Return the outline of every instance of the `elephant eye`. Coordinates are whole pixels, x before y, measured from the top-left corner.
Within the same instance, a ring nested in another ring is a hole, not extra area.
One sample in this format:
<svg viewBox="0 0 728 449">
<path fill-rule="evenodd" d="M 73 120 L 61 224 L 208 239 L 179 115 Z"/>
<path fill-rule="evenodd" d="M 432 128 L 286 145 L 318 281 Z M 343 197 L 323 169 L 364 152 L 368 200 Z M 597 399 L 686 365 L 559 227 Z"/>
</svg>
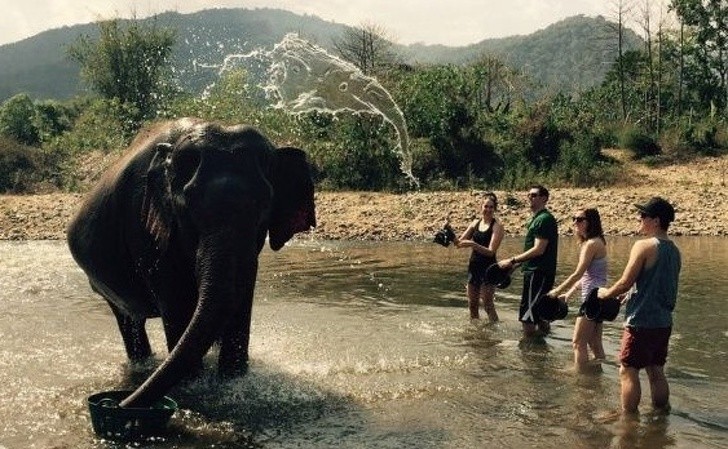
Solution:
<svg viewBox="0 0 728 449">
<path fill-rule="evenodd" d="M 178 151 L 173 157 L 172 161 L 173 183 L 175 187 L 182 187 L 193 177 L 200 163 L 200 158 L 201 158 L 199 150 L 195 148 L 185 148 Z"/>
</svg>

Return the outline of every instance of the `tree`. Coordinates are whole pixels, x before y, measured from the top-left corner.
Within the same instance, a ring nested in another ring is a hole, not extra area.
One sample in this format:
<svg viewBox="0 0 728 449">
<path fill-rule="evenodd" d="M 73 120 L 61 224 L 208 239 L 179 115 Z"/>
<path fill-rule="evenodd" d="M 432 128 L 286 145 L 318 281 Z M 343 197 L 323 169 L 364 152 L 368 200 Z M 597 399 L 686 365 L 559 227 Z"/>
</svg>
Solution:
<svg viewBox="0 0 728 449">
<path fill-rule="evenodd" d="M 358 27 L 351 28 L 347 28 L 340 40 L 334 42 L 334 47 L 339 54 L 341 58 L 353 64 L 361 70 L 365 75 L 373 76 L 394 64 L 396 60 L 396 56 L 392 50 L 392 43 L 388 38 L 388 34 L 382 27 L 372 24 L 365 24 Z"/>
<path fill-rule="evenodd" d="M 487 55 L 483 55 L 474 62 L 469 68 L 472 73 L 472 79 L 476 84 L 475 88 L 477 97 L 477 102 L 476 107 L 481 107 L 486 111 L 490 113 L 502 111 L 507 112 L 511 105 L 516 89 L 522 82 L 523 76 L 516 71 L 510 68 L 499 58 Z"/>
<path fill-rule="evenodd" d="M 670 44 L 666 42 L 668 26 L 664 5 L 662 1 L 648 0 L 643 0 L 640 10 L 640 22 L 645 43 L 645 65 L 646 75 L 643 80 L 644 104 L 644 115 L 641 119 L 649 130 L 659 134 L 662 121 L 663 101 L 665 66 L 665 46 Z M 654 31 L 652 16 L 657 13 L 659 17 L 656 34 Z"/>
<path fill-rule="evenodd" d="M 482 84 L 488 79 L 471 67 L 463 67 L 452 65 L 419 68 L 405 75 L 400 83 L 397 94 L 397 99 L 406 118 L 411 138 L 426 138 L 436 154 L 437 167 L 432 167 L 445 175 L 459 181 L 465 181 L 473 175 L 493 180 L 498 176 L 494 173 L 500 169 L 500 164 L 492 144 L 486 140 L 479 127 L 479 116 L 487 112 L 483 107 L 482 89 L 487 87 Z"/>
<path fill-rule="evenodd" d="M 118 19 L 99 22 L 99 38 L 95 41 L 86 35 L 78 39 L 69 49 L 69 57 L 80 63 L 82 78 L 101 96 L 109 100 L 116 100 L 125 105 L 132 105 L 136 110 L 128 119 L 132 120 L 135 126 L 143 120 L 154 117 L 165 90 L 165 84 L 168 79 L 169 59 L 175 39 L 174 31 L 158 28 L 154 25 L 148 26 L 136 19 L 123 23 Z"/>
<path fill-rule="evenodd" d="M 66 104 L 51 100 L 46 100 L 35 103 L 35 113 L 33 123 L 37 130 L 40 143 L 42 144 L 72 128 L 74 122 L 80 112 L 75 108 L 73 104 Z"/>
<path fill-rule="evenodd" d="M 34 118 L 36 113 L 35 106 L 31 98 L 27 94 L 23 93 L 14 96 L 3 103 L 0 109 L 0 135 L 12 138 L 25 145 L 32 146 L 36 146 L 40 143 L 40 138 L 38 130 L 34 124 Z"/>
<path fill-rule="evenodd" d="M 622 119 L 626 120 L 628 116 L 628 109 L 625 74 L 625 68 L 623 64 L 625 51 L 625 44 L 624 40 L 625 32 L 625 26 L 632 6 L 630 0 L 612 0 L 613 9 L 616 22 L 613 26 L 618 38 L 617 41 L 617 65 L 616 72 L 619 83 L 620 91 L 620 99 L 622 115 Z"/>
<path fill-rule="evenodd" d="M 700 69 L 702 77 L 696 80 L 694 87 L 699 89 L 701 99 L 716 109 L 725 111 L 728 107 L 728 8 L 725 0 L 672 0 L 671 7 L 676 13 L 682 24 L 690 28 L 695 44 L 685 56 L 693 60 Z"/>
</svg>

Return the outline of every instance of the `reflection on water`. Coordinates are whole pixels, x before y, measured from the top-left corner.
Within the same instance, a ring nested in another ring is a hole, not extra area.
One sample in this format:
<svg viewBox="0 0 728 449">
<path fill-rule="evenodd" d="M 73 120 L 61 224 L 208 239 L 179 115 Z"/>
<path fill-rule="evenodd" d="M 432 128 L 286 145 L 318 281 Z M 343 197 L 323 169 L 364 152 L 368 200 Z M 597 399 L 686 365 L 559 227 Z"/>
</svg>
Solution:
<svg viewBox="0 0 728 449">
<path fill-rule="evenodd" d="M 619 322 L 605 324 L 605 348 L 610 357 L 600 373 L 579 376 L 572 371 L 571 336 L 573 316 L 554 324 L 552 335 L 540 342 L 522 342 L 516 315 L 520 278 L 508 290 L 498 292 L 496 302 L 502 321 L 496 324 L 469 322 L 464 291 L 467 252 L 425 243 L 352 243 L 300 241 L 277 253 L 263 251 L 254 310 L 250 373 L 245 378 L 219 383 L 214 374 L 214 353 L 206 359 L 208 368 L 201 377 L 176 388 L 171 394 L 181 405 L 167 436 L 152 446 L 166 448 L 308 447 L 385 448 L 541 447 L 546 448 L 715 448 L 728 446 L 727 378 L 728 309 L 723 304 L 728 292 L 728 240 L 708 238 L 677 239 L 685 258 L 668 371 L 671 384 L 673 412 L 666 416 L 650 413 L 647 387 L 641 416 L 636 420 L 621 420 L 618 415 L 618 370 L 614 360 L 620 336 Z M 51 447 L 96 448 L 110 447 L 93 436 L 84 399 L 94 392 L 133 386 L 155 366 L 129 367 L 112 316 L 104 303 L 93 295 L 82 272 L 75 265 L 62 242 L 0 242 L 0 375 L 4 388 L 0 400 L 0 448 Z M 611 278 L 618 276 L 625 263 L 631 239 L 610 238 Z M 565 237 L 560 248 L 560 278 L 574 269 L 577 247 Z M 160 322 L 152 321 L 150 336 L 159 359 L 166 353 Z M 503 254 L 516 251 L 521 239 L 507 239 Z"/>
</svg>

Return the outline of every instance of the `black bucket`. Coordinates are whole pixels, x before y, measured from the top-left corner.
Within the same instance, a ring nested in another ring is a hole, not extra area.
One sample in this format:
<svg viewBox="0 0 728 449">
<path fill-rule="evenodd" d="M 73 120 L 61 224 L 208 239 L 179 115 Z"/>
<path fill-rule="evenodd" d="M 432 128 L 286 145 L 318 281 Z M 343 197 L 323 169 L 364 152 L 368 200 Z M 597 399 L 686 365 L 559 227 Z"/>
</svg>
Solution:
<svg viewBox="0 0 728 449">
<path fill-rule="evenodd" d="M 511 274 L 514 269 L 504 269 L 499 266 L 497 262 L 489 266 L 486 270 L 485 275 L 485 280 L 487 284 L 494 285 L 498 288 L 503 289 L 507 288 L 511 283 Z"/>
<path fill-rule="evenodd" d="M 534 306 L 538 318 L 548 321 L 552 321 L 564 319 L 568 314 L 568 304 L 562 299 L 546 295 L 542 295 Z"/>
<path fill-rule="evenodd" d="M 612 298 L 598 299 L 598 288 L 591 289 L 591 291 L 585 302 L 580 306 L 580 311 L 588 320 L 605 321 L 613 321 L 618 316 L 621 305 L 621 301 L 616 298 Z"/>
<path fill-rule="evenodd" d="M 456 235 L 454 231 L 449 224 L 445 224 L 445 225 L 441 230 L 437 231 L 433 239 L 433 242 L 446 247 L 456 240 Z"/>
<path fill-rule="evenodd" d="M 170 419 L 178 408 L 177 403 L 169 397 L 164 397 L 148 408 L 137 408 L 133 407 L 123 408 L 118 405 L 122 401 L 134 391 L 106 391 L 89 396 L 87 400 L 94 432 L 99 436 L 106 439 L 125 441 L 132 441 L 160 435 L 164 432 Z"/>
</svg>

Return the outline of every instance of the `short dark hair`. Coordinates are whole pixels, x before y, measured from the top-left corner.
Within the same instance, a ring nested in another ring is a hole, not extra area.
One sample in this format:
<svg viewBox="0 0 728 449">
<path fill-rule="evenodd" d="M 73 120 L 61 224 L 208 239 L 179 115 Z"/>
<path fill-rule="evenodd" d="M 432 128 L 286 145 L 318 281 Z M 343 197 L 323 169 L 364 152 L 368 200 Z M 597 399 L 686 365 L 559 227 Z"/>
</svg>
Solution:
<svg viewBox="0 0 728 449">
<path fill-rule="evenodd" d="M 542 185 L 538 184 L 534 184 L 530 186 L 530 189 L 536 189 L 539 191 L 539 195 L 544 196 L 549 199 L 549 192 L 547 188 Z"/>
<path fill-rule="evenodd" d="M 659 218 L 660 222 L 660 226 L 664 231 L 668 230 L 669 226 L 675 219 L 675 211 L 673 206 L 668 201 L 663 198 L 657 196 L 651 198 L 644 204 L 633 204 L 641 213 L 646 215 L 646 216 Z"/>
</svg>

